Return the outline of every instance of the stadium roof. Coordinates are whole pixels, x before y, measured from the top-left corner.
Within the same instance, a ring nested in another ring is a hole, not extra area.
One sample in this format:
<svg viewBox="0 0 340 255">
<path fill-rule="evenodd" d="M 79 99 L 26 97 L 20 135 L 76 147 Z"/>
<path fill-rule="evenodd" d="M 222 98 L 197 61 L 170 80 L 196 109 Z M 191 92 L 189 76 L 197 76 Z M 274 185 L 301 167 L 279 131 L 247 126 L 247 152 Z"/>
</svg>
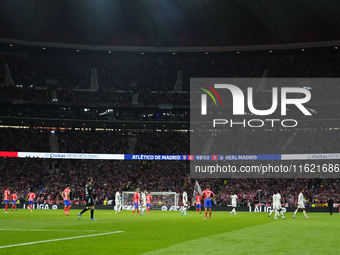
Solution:
<svg viewBox="0 0 340 255">
<path fill-rule="evenodd" d="M 63 47 L 68 48 L 131 51 L 217 51 L 265 49 L 276 49 L 340 45 L 340 0 L 334 0 L 50 0 L 46 1 L 34 0 L 0 0 L 0 42 L 4 42 L 49 47 Z"/>
</svg>

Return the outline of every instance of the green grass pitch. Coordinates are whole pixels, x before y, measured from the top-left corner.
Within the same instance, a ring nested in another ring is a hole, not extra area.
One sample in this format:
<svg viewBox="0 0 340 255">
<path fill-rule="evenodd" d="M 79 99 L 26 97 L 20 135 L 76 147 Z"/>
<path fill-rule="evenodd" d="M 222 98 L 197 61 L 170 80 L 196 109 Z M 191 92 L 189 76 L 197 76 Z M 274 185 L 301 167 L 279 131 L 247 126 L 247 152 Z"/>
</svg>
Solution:
<svg viewBox="0 0 340 255">
<path fill-rule="evenodd" d="M 275 220 L 267 217 L 267 213 L 259 213 L 239 212 L 237 216 L 229 216 L 229 212 L 213 212 L 211 220 L 203 220 L 204 214 L 198 215 L 194 212 L 188 212 L 189 216 L 182 216 L 180 212 L 151 211 L 150 215 L 132 216 L 130 211 L 122 211 L 122 214 L 116 214 L 112 211 L 106 210 L 95 210 L 96 221 L 91 221 L 89 211 L 82 215 L 82 220 L 78 219 L 77 214 L 80 210 L 70 210 L 70 216 L 64 216 L 63 210 L 35 210 L 31 212 L 22 209 L 18 211 L 10 211 L 6 214 L 1 211 L 0 224 L 0 254 L 130 254 L 271 254 L 339 254 L 340 247 L 339 236 L 340 216 L 337 212 L 331 216 L 326 213 L 309 213 L 310 219 L 306 220 L 300 211 L 296 219 L 292 219 L 292 213 L 285 213 L 286 219 Z M 27 245 L 18 246 L 18 244 L 31 243 Z"/>
</svg>

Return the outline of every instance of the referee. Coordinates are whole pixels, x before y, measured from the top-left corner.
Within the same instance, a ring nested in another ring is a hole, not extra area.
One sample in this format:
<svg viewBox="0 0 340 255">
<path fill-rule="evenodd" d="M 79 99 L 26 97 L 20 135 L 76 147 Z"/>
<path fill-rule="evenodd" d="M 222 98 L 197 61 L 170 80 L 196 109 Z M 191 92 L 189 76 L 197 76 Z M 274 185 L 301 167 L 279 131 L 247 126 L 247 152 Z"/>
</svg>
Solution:
<svg viewBox="0 0 340 255">
<path fill-rule="evenodd" d="M 333 199 L 331 196 L 328 201 L 328 205 L 330 213 L 330 215 L 332 215 L 332 211 L 333 205 L 334 201 L 333 203 Z"/>
<path fill-rule="evenodd" d="M 85 191 L 85 195 L 86 205 L 85 209 L 82 210 L 82 212 L 78 213 L 78 216 L 79 220 L 80 220 L 83 213 L 90 209 L 91 209 L 91 220 L 95 220 L 97 219 L 93 218 L 94 212 L 94 199 L 92 186 L 93 180 L 93 178 L 91 177 L 88 178 L 88 183 L 86 184 Z"/>
</svg>

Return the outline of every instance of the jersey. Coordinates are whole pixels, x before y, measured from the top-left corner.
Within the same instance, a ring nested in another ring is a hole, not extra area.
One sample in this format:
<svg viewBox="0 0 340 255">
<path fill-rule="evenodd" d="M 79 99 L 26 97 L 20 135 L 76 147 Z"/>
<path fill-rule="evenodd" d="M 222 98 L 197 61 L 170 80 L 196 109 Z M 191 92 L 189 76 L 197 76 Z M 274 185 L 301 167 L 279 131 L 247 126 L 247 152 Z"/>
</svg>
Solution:
<svg viewBox="0 0 340 255">
<path fill-rule="evenodd" d="M 301 208 L 305 208 L 304 201 L 305 203 L 305 200 L 303 194 L 304 193 L 300 193 L 298 199 L 298 206 Z"/>
<path fill-rule="evenodd" d="M 85 195 L 86 199 L 92 198 L 93 200 L 93 191 L 92 186 L 89 182 L 87 185 L 86 183 L 85 191 Z"/>
<path fill-rule="evenodd" d="M 133 196 L 133 201 L 134 205 L 136 202 L 138 205 L 139 201 L 140 196 L 138 192 L 136 192 Z"/>
<path fill-rule="evenodd" d="M 36 195 L 32 192 L 27 195 L 29 196 L 27 196 L 29 201 L 34 201 L 35 196 Z"/>
<path fill-rule="evenodd" d="M 64 202 L 66 200 L 70 200 L 70 190 L 71 189 L 67 188 L 63 191 L 64 197 Z"/>
<path fill-rule="evenodd" d="M 237 203 L 238 196 L 235 194 L 231 196 L 232 204 L 233 207 L 236 207 Z"/>
<path fill-rule="evenodd" d="M 148 194 L 146 197 L 147 204 L 151 204 L 151 200 L 152 198 L 151 194 Z"/>
<path fill-rule="evenodd" d="M 212 199 L 214 196 L 215 195 L 211 190 L 207 189 L 203 191 L 202 196 L 203 197 L 206 199 Z"/>
<path fill-rule="evenodd" d="M 17 194 L 13 193 L 10 197 L 11 199 L 16 201 L 17 199 Z"/>
<path fill-rule="evenodd" d="M 186 206 L 187 206 L 188 198 L 187 197 L 187 193 L 184 191 L 182 196 L 183 200 L 183 204 Z"/>
<path fill-rule="evenodd" d="M 272 198 L 273 208 L 274 210 L 276 208 L 277 204 L 277 194 L 274 194 Z"/>
<path fill-rule="evenodd" d="M 117 191 L 115 194 L 115 202 L 118 203 L 120 202 L 120 193 Z"/>
<path fill-rule="evenodd" d="M 142 194 L 142 203 L 145 207 L 146 205 L 146 196 L 143 192 Z"/>
<path fill-rule="evenodd" d="M 278 192 L 277 195 L 277 205 L 281 210 L 282 205 L 281 204 L 281 196 Z"/>
<path fill-rule="evenodd" d="M 198 195 L 196 197 L 196 205 L 201 205 L 201 197 L 202 196 Z"/>
<path fill-rule="evenodd" d="M 4 192 L 4 200 L 9 200 L 10 192 L 7 188 Z"/>
</svg>

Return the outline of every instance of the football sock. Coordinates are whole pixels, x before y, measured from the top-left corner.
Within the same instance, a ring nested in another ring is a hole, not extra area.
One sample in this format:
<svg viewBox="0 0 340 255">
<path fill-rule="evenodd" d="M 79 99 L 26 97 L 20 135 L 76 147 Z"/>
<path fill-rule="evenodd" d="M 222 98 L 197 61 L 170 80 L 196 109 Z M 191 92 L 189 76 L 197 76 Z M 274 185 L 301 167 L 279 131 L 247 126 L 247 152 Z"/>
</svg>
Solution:
<svg viewBox="0 0 340 255">
<path fill-rule="evenodd" d="M 297 212 L 297 210 L 295 210 L 293 217 L 295 217 L 295 216 Z"/>
<path fill-rule="evenodd" d="M 211 218 L 211 212 L 209 212 L 209 218 Z"/>
<path fill-rule="evenodd" d="M 67 212 L 70 210 L 71 206 L 70 204 L 67 209 Z"/>
<path fill-rule="evenodd" d="M 13 204 L 11 209 L 15 208 L 14 207 L 14 206 Z"/>
<path fill-rule="evenodd" d="M 86 207 L 85 210 L 84 208 L 80 214 L 82 214 L 88 210 Z"/>
<path fill-rule="evenodd" d="M 198 208 L 196 208 L 196 212 L 198 212 Z"/>
<path fill-rule="evenodd" d="M 147 211 L 149 214 L 149 209 L 150 209 L 148 206 Z"/>
<path fill-rule="evenodd" d="M 9 204 L 6 204 L 5 211 L 7 211 L 8 205 Z"/>
<path fill-rule="evenodd" d="M 186 214 L 186 209 L 184 209 L 184 214 Z"/>
<path fill-rule="evenodd" d="M 133 214 L 135 213 L 136 209 L 134 209 Z"/>
<path fill-rule="evenodd" d="M 269 214 L 270 216 L 272 214 L 274 210 L 271 210 Z"/>
<path fill-rule="evenodd" d="M 207 213 L 205 213 L 205 218 L 207 218 Z"/>
<path fill-rule="evenodd" d="M 283 218 L 284 216 L 283 211 L 281 211 L 281 214 Z"/>
<path fill-rule="evenodd" d="M 306 211 L 303 211 L 304 216 L 307 218 L 308 217 L 306 213 Z"/>
<path fill-rule="evenodd" d="M 94 209 L 91 209 L 91 218 L 93 218 L 94 213 Z"/>
</svg>

